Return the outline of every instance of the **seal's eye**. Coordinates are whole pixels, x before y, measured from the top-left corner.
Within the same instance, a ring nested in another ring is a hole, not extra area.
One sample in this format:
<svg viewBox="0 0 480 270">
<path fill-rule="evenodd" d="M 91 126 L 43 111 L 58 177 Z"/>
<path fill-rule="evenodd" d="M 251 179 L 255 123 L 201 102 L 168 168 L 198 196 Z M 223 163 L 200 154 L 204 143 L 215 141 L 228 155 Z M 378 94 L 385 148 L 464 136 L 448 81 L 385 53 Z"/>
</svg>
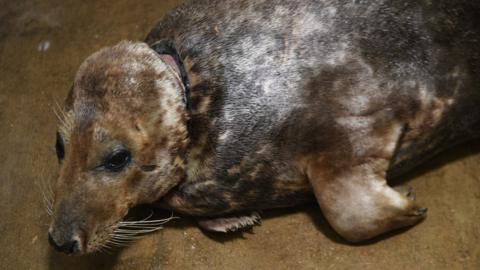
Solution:
<svg viewBox="0 0 480 270">
<path fill-rule="evenodd" d="M 57 132 L 56 135 L 56 140 L 55 147 L 58 160 L 61 161 L 64 159 L 65 153 L 63 140 L 59 132 Z"/>
<path fill-rule="evenodd" d="M 131 159 L 131 155 L 129 151 L 125 150 L 120 150 L 113 152 L 106 160 L 105 164 L 104 165 L 105 169 L 106 169 L 113 172 L 117 172 L 122 170 L 129 163 Z"/>
</svg>

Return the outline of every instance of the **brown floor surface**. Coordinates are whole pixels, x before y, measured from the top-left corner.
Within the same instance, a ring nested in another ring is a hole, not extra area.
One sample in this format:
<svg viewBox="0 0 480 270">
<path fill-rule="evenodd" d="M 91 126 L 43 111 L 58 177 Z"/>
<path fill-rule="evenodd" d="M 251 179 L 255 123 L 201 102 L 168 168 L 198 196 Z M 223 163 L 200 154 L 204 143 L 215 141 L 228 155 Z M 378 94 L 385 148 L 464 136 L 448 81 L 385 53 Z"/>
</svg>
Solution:
<svg viewBox="0 0 480 270">
<path fill-rule="evenodd" d="M 286 210 L 265 211 L 262 225 L 253 229 L 251 233 L 227 235 L 203 234 L 191 219 L 184 217 L 179 221 L 170 223 L 164 230 L 151 235 L 129 247 L 109 255 L 98 254 L 81 257 L 70 257 L 56 253 L 48 246 L 46 232 L 49 219 L 44 210 L 38 185 L 40 180 L 53 181 L 58 168 L 53 149 L 56 121 L 52 109 L 56 101 L 61 102 L 65 96 L 78 66 L 86 56 L 104 46 L 114 44 L 122 39 L 141 40 L 155 22 L 176 5 L 178 1 L 140 0 L 91 1 L 34 0 L 30 1 L 0 1 L 0 259 L 0 269 L 392 269 L 480 269 L 480 143 L 464 146 L 444 154 L 405 178 L 416 189 L 419 202 L 429 208 L 429 217 L 421 224 L 411 229 L 365 245 L 355 246 L 345 244 L 329 228 L 315 205 Z"/>
</svg>

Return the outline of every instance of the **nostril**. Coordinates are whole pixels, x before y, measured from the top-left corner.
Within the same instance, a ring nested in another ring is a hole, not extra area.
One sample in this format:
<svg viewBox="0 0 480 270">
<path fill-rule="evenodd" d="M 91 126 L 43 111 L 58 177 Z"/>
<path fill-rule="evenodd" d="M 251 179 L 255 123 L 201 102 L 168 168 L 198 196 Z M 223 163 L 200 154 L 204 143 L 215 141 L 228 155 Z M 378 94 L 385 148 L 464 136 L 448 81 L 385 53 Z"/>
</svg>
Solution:
<svg viewBox="0 0 480 270">
<path fill-rule="evenodd" d="M 73 254 L 79 252 L 79 242 L 76 240 L 72 240 L 64 242 L 63 245 L 59 245 L 54 239 L 50 233 L 48 233 L 48 235 L 49 243 L 54 247 L 56 251 L 63 252 L 67 254 Z"/>
<path fill-rule="evenodd" d="M 78 251 L 78 243 L 75 239 L 64 244 L 62 248 L 62 251 L 68 254 L 72 254 Z"/>
<path fill-rule="evenodd" d="M 68 254 L 74 254 L 78 252 L 79 250 L 79 245 L 78 241 L 74 240 L 73 239 L 70 243 L 70 246 L 68 248 Z"/>
</svg>

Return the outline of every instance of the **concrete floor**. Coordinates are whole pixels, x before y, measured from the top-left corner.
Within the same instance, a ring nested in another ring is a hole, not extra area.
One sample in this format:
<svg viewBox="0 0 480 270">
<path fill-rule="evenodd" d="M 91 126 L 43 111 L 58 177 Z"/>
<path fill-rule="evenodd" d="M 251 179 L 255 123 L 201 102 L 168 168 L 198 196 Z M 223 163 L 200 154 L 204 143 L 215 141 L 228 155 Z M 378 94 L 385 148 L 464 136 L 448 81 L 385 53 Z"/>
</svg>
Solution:
<svg viewBox="0 0 480 270">
<path fill-rule="evenodd" d="M 54 252 L 48 245 L 46 234 L 49 219 L 44 210 L 38 185 L 42 181 L 53 181 L 58 168 L 53 149 L 56 121 L 52 108 L 56 101 L 62 102 L 73 79 L 76 69 L 86 56 L 104 46 L 114 44 L 123 39 L 140 40 L 164 13 L 176 5 L 178 1 L 140 0 L 94 1 L 50 0 L 4 1 L 0 3 L 0 230 L 0 269 L 391 269 L 480 269 L 480 143 L 464 146 L 444 154 L 403 179 L 416 189 L 419 202 L 429 208 L 429 217 L 421 224 L 413 228 L 364 245 L 354 246 L 342 242 L 328 226 L 315 205 L 291 209 L 265 212 L 262 226 L 256 227 L 249 233 L 225 235 L 203 234 L 187 216 L 171 223 L 162 231 L 151 235 L 129 247 L 109 255 L 98 254 L 81 257 L 68 257 Z"/>
</svg>

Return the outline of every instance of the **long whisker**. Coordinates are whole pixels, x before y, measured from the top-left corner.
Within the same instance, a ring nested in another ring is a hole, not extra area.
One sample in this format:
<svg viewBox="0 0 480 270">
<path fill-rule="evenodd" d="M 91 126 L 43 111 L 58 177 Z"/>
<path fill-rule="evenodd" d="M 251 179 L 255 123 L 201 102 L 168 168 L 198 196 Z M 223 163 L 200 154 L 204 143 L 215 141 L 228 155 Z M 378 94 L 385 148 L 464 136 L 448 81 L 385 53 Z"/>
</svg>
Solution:
<svg viewBox="0 0 480 270">
<path fill-rule="evenodd" d="M 45 197 L 44 199 L 44 203 L 46 211 L 49 216 L 52 216 L 53 215 L 53 211 L 52 208 L 50 204 L 50 202 L 46 201 Z"/>
<path fill-rule="evenodd" d="M 52 186 L 51 181 L 48 181 L 47 179 L 46 184 L 46 190 L 49 197 L 51 201 L 53 201 L 54 195 L 53 187 Z"/>
<path fill-rule="evenodd" d="M 53 108 L 53 111 L 57 118 L 60 123 L 59 129 L 61 130 L 61 133 L 66 134 L 68 134 L 69 127 L 62 115 L 61 117 L 60 111 L 59 113 L 56 108 Z"/>
<path fill-rule="evenodd" d="M 163 229 L 163 226 L 158 226 L 160 227 L 156 227 L 148 229 L 133 230 L 127 229 L 119 229 L 115 230 L 115 233 L 121 234 L 132 235 L 148 233 L 153 232 L 158 230 Z"/>
<path fill-rule="evenodd" d="M 64 122 L 70 126 L 71 122 L 68 116 L 64 111 L 64 110 L 60 104 L 55 100 L 56 107 L 60 113 Z"/>
<path fill-rule="evenodd" d="M 115 238 L 111 238 L 111 240 L 110 241 L 114 243 L 129 243 L 133 240 L 131 239 L 123 239 Z"/>
<path fill-rule="evenodd" d="M 143 237 L 144 236 L 125 236 L 115 235 L 112 239 L 118 240 L 122 241 L 120 240 L 126 240 L 128 241 L 133 240 L 137 240 Z"/>
<path fill-rule="evenodd" d="M 120 225 L 126 225 L 124 226 L 133 225 L 146 225 L 153 224 L 151 225 L 158 224 L 164 224 L 173 219 L 176 219 L 174 218 L 169 218 L 171 219 L 161 220 L 155 220 L 139 222 L 121 222 Z"/>
<path fill-rule="evenodd" d="M 119 247 L 123 247 L 128 246 L 128 245 L 130 242 L 131 241 L 126 241 L 122 242 L 117 240 L 112 240 L 110 241 L 111 245 Z"/>
<path fill-rule="evenodd" d="M 171 217 L 163 219 L 153 220 L 132 221 L 127 221 L 119 222 L 119 224 L 120 226 L 125 225 L 125 226 L 132 225 L 144 225 L 153 224 L 157 224 L 159 225 L 164 224 L 172 220 L 173 219 L 178 219 L 178 217 L 171 216 Z"/>
<path fill-rule="evenodd" d="M 72 130 L 74 125 L 74 121 L 71 114 L 70 113 L 66 113 L 63 108 L 56 100 L 55 103 L 52 107 L 53 111 L 60 123 L 59 129 L 62 134 L 66 135 L 70 134 Z M 68 136 L 65 136 L 67 137 L 63 139 L 67 140 Z"/>
<path fill-rule="evenodd" d="M 109 251 L 113 250 L 113 247 L 109 245 L 111 244 L 107 243 L 101 246 L 101 248 L 102 248 Z"/>
<path fill-rule="evenodd" d="M 111 253 L 102 246 L 101 245 L 98 249 L 97 247 L 97 251 L 101 252 L 101 253 L 110 255 Z"/>
<path fill-rule="evenodd" d="M 128 221 L 122 221 L 118 223 L 136 222 L 141 222 L 146 221 L 153 216 L 153 211 L 150 211 L 150 214 L 148 216 L 141 220 L 135 221 L 130 221 L 126 220 Z"/>
<path fill-rule="evenodd" d="M 151 225 L 125 225 L 119 226 L 119 229 L 132 230 L 130 231 L 140 230 L 144 230 L 153 229 L 159 227 L 161 227 L 162 224 L 155 225 L 149 224 Z"/>
<path fill-rule="evenodd" d="M 38 184 L 40 187 L 45 193 L 49 199 L 53 199 L 53 190 L 51 184 L 51 182 L 47 180 L 39 180 Z M 44 179 L 42 174 L 40 179 Z"/>
<path fill-rule="evenodd" d="M 46 181 L 40 180 L 39 188 L 41 189 L 42 193 L 47 201 L 51 202 L 53 199 L 53 191 L 50 190 L 49 185 L 48 183 L 44 183 L 48 181 Z"/>
<path fill-rule="evenodd" d="M 49 186 L 50 185 L 45 182 L 48 182 L 44 180 L 40 180 L 36 182 L 36 186 L 39 188 L 42 195 L 42 199 L 44 204 L 45 209 L 48 215 L 53 215 L 53 192 Z M 39 178 L 42 179 L 44 178 Z"/>
<path fill-rule="evenodd" d="M 163 227 L 161 226 L 165 224 L 163 223 L 160 223 L 158 224 L 135 225 L 121 225 L 117 228 L 119 229 L 132 230 L 130 231 L 141 230 L 145 230 L 154 229 L 158 227 Z"/>
<path fill-rule="evenodd" d="M 174 219 L 178 219 L 180 217 L 174 217 L 172 212 L 171 216 L 167 218 L 163 219 L 149 220 L 153 215 L 152 211 L 147 217 L 141 220 L 133 221 L 122 221 L 118 223 L 111 227 L 112 230 L 110 234 L 110 238 L 103 244 L 98 248 L 104 249 L 108 248 L 111 249 L 117 247 L 123 247 L 127 246 L 132 242 L 139 239 L 143 238 L 146 234 L 154 232 L 163 229 L 162 225 Z"/>
</svg>

